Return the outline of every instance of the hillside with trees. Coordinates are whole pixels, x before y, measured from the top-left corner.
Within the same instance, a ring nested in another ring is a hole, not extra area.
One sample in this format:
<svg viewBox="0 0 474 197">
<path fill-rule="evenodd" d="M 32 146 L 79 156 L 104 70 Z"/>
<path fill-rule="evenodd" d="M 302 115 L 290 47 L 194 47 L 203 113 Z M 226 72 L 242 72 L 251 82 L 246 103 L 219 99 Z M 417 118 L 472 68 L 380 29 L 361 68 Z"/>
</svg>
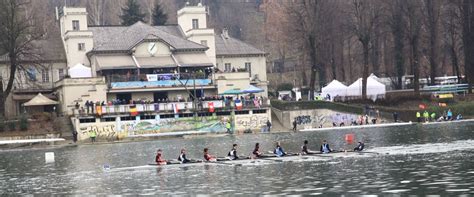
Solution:
<svg viewBox="0 0 474 197">
<path fill-rule="evenodd" d="M 422 78 L 430 78 L 430 83 L 434 83 L 434 77 L 447 75 L 466 76 L 459 81 L 474 83 L 474 51 L 472 43 L 474 39 L 473 25 L 474 21 L 474 1 L 466 0 L 300 0 L 176 0 L 172 1 L 156 0 L 32 0 L 24 14 L 29 15 L 34 13 L 43 19 L 39 28 L 46 32 L 58 26 L 55 16 L 55 7 L 68 6 L 87 7 L 90 25 L 113 25 L 130 24 L 139 20 L 149 24 L 176 24 L 176 11 L 187 4 L 196 5 L 201 1 L 208 11 L 208 24 L 218 32 L 227 27 L 231 36 L 241 39 L 268 52 L 267 68 L 270 79 L 273 72 L 279 75 L 289 74 L 293 77 L 281 77 L 288 80 L 273 80 L 269 83 L 275 88 L 281 83 L 288 82 L 300 87 L 305 86 L 315 90 L 334 79 L 349 83 L 361 77 L 374 73 L 378 76 L 391 78 L 395 88 L 402 88 L 402 75 L 413 75 L 415 79 Z M 415 93 L 419 87 L 415 84 Z"/>
</svg>

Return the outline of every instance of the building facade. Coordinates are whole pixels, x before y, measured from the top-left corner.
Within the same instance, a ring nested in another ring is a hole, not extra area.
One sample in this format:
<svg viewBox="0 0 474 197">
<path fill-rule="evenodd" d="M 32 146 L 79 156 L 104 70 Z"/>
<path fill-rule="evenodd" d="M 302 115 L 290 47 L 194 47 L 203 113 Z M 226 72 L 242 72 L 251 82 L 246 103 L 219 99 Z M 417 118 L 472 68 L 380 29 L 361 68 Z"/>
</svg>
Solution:
<svg viewBox="0 0 474 197">
<path fill-rule="evenodd" d="M 207 27 L 207 15 L 205 7 L 200 4 L 196 6 L 186 6 L 178 11 L 178 25 L 152 26 L 139 22 L 129 26 L 87 26 L 87 9 L 63 7 L 59 18 L 60 30 L 60 45 L 62 57 L 51 63 L 49 72 L 49 85 L 46 93 L 61 103 L 55 109 L 59 114 L 71 116 L 75 128 L 83 138 L 87 138 L 87 134 L 91 129 L 113 131 L 114 134 L 106 133 L 101 134 L 115 139 L 121 131 L 123 135 L 130 135 L 187 130 L 226 130 L 225 126 L 227 122 L 232 122 L 233 130 L 254 130 L 262 128 L 271 117 L 267 99 L 266 54 L 257 48 L 229 36 L 225 30 L 218 36 L 213 29 Z M 79 64 L 90 69 L 90 77 L 72 78 L 71 68 Z M 253 94 L 223 95 L 228 90 L 247 90 L 251 85 L 261 89 Z M 20 113 L 20 109 L 14 109 L 10 113 Z M 39 91 L 32 90 L 30 98 Z M 21 102 L 14 104 L 21 108 Z M 17 98 L 17 92 L 11 98 Z M 170 126 L 169 122 L 178 123 Z"/>
</svg>

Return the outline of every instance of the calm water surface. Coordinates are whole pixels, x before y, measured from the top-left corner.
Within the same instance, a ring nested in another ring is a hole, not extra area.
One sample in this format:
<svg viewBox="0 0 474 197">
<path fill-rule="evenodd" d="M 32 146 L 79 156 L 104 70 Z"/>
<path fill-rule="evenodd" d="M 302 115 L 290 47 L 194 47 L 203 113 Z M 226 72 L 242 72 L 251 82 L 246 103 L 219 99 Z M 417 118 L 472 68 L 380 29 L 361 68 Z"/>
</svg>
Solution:
<svg viewBox="0 0 474 197">
<path fill-rule="evenodd" d="M 151 195 L 168 194 L 271 194 L 313 194 L 354 195 L 365 194 L 388 195 L 426 195 L 431 194 L 451 196 L 465 194 L 474 195 L 474 123 L 465 122 L 457 124 L 394 127 L 382 129 L 376 128 L 353 130 L 251 135 L 189 138 L 127 143 L 92 145 L 81 145 L 74 147 L 0 151 L 0 194 L 6 195 L 19 194 L 98 194 L 147 194 Z M 292 162 L 265 161 L 260 163 L 241 165 L 204 164 L 185 166 L 173 166 L 151 167 L 146 165 L 153 162 L 156 149 L 162 148 L 166 159 L 176 159 L 180 148 L 185 147 L 188 151 L 188 157 L 201 159 L 203 147 L 209 147 L 213 155 L 225 156 L 233 143 L 239 143 L 239 154 L 248 155 L 256 142 L 260 142 L 262 150 L 271 150 L 275 141 L 280 141 L 287 151 L 298 152 L 304 138 L 311 142 L 310 148 L 317 149 L 322 139 L 327 139 L 334 149 L 354 147 L 344 142 L 345 133 L 354 133 L 357 141 L 362 140 L 366 142 L 368 151 L 375 153 L 323 157 L 319 156 L 299 158 Z M 55 163 L 45 165 L 44 152 L 55 152 Z M 111 170 L 103 170 L 103 164 L 111 165 Z"/>
</svg>

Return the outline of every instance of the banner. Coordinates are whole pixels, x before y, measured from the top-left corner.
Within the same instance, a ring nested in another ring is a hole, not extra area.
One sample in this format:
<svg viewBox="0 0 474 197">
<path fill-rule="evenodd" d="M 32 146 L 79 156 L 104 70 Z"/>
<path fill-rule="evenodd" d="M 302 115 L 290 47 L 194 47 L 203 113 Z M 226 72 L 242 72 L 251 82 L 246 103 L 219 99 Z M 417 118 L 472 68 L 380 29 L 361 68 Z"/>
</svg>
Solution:
<svg viewBox="0 0 474 197">
<path fill-rule="evenodd" d="M 213 113 L 215 109 L 214 108 L 214 103 L 212 102 L 208 102 L 209 110 L 209 112 Z"/>
<path fill-rule="evenodd" d="M 455 96 L 452 94 L 440 94 L 439 97 L 441 99 L 448 98 L 452 98 Z"/>
<path fill-rule="evenodd" d="M 158 75 L 156 74 L 147 74 L 146 77 L 147 77 L 147 81 L 158 81 Z"/>
<path fill-rule="evenodd" d="M 102 114 L 102 106 L 96 106 L 96 111 L 98 116 L 101 116 Z"/>
<path fill-rule="evenodd" d="M 131 116 L 137 116 L 138 114 L 138 113 L 137 109 L 135 105 L 131 105 L 133 106 L 130 106 L 130 112 Z"/>
</svg>

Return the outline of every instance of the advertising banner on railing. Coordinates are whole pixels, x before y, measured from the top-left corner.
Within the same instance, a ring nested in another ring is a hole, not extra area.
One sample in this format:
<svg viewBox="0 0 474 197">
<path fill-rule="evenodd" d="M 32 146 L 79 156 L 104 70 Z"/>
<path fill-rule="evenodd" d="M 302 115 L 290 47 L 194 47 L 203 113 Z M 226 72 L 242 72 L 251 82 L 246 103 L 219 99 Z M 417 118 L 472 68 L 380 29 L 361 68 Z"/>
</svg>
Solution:
<svg viewBox="0 0 474 197">
<path fill-rule="evenodd" d="M 158 75 L 156 74 L 147 74 L 146 77 L 147 77 L 147 81 L 157 81 L 158 79 Z"/>
</svg>

